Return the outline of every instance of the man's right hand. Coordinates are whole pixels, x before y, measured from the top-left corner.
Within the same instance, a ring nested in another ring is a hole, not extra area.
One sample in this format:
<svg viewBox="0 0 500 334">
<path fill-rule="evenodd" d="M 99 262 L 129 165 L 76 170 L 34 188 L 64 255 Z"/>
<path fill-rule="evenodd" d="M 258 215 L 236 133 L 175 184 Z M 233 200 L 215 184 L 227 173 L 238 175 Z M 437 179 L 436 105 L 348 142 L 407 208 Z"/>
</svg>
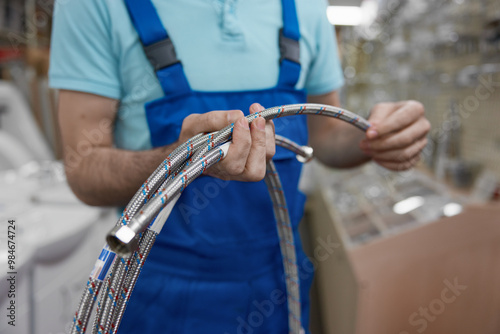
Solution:
<svg viewBox="0 0 500 334">
<path fill-rule="evenodd" d="M 241 181 L 259 181 L 264 178 L 266 171 L 266 162 L 272 158 L 275 152 L 274 125 L 272 121 L 267 121 L 260 117 L 254 120 L 250 126 L 244 116 L 243 112 L 239 110 L 226 110 L 222 111 L 213 111 L 202 114 L 191 114 L 184 119 L 181 130 L 178 143 L 180 144 L 197 134 L 217 131 L 233 123 L 234 127 L 232 138 L 232 143 L 229 148 L 226 158 L 208 170 L 205 174 L 220 178 Z M 255 102 L 250 108 L 250 113 L 256 113 L 265 109 L 259 104 Z"/>
<path fill-rule="evenodd" d="M 198 133 L 217 131 L 234 122 L 233 143 L 230 147 L 226 158 L 206 173 L 220 178 L 247 181 L 258 181 L 264 177 L 266 159 L 271 159 L 274 154 L 274 128 L 272 122 L 266 122 L 262 119 L 255 120 L 250 128 L 241 111 L 215 111 L 200 115 L 190 115 L 184 121 L 178 143 L 146 151 L 137 151 L 125 150 L 114 147 L 113 124 L 117 112 L 118 100 L 81 92 L 61 90 L 59 96 L 59 119 L 63 141 L 65 168 L 68 183 L 77 197 L 88 205 L 105 206 L 122 206 L 126 204 L 141 185 L 175 147 Z M 249 110 L 253 113 L 261 111 L 263 107 L 255 103 Z M 93 134 L 94 139 L 89 139 L 89 134 Z"/>
</svg>

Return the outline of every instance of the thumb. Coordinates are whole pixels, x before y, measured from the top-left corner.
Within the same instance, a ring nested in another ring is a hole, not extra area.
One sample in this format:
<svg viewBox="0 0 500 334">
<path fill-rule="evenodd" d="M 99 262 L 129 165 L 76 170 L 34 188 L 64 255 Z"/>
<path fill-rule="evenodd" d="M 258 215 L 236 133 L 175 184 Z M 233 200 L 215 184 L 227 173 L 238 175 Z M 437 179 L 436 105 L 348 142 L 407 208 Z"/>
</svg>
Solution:
<svg viewBox="0 0 500 334">
<path fill-rule="evenodd" d="M 371 111 L 368 120 L 371 125 L 366 132 L 366 138 L 371 140 L 377 138 L 383 131 L 381 127 L 384 121 L 401 106 L 401 103 L 395 103 L 390 102 L 386 103 L 379 103 L 374 106 Z"/>
</svg>

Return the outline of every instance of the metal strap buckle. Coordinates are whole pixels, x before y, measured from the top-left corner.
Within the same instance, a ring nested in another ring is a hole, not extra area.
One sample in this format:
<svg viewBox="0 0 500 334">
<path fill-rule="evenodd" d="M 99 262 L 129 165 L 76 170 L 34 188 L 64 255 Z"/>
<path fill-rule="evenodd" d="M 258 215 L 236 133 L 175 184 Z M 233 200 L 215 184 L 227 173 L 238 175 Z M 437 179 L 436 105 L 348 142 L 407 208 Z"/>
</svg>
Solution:
<svg viewBox="0 0 500 334">
<path fill-rule="evenodd" d="M 173 44 L 170 38 L 168 38 L 144 47 L 144 50 L 149 61 L 153 67 L 156 71 L 164 68 L 174 64 L 180 62 L 176 55 L 175 49 Z"/>
<path fill-rule="evenodd" d="M 300 48 L 299 41 L 289 38 L 283 35 L 283 29 L 280 30 L 279 38 L 280 58 L 280 63 L 285 59 L 295 62 L 300 64 Z"/>
</svg>

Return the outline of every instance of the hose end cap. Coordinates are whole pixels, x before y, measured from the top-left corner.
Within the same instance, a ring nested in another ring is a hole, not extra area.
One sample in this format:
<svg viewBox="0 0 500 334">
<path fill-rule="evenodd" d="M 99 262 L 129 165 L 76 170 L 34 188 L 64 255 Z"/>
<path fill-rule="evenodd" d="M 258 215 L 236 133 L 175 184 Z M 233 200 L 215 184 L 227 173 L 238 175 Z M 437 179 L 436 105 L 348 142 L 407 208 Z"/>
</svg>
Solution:
<svg viewBox="0 0 500 334">
<path fill-rule="evenodd" d="M 122 257 L 127 257 L 131 255 L 138 248 L 139 244 L 139 235 L 126 225 L 122 226 L 117 226 L 112 229 L 107 235 L 106 240 L 111 250 L 117 254 Z"/>
<path fill-rule="evenodd" d="M 306 146 L 302 146 L 302 152 L 296 156 L 297 160 L 302 163 L 307 163 L 314 159 L 314 151 L 312 147 Z"/>
</svg>

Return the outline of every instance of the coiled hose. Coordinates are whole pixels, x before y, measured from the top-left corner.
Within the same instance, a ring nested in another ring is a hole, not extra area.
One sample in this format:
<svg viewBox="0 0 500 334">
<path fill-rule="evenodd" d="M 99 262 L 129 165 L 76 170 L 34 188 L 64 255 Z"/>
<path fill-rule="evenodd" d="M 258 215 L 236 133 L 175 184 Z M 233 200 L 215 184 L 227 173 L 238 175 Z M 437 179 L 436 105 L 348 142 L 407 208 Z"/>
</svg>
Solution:
<svg viewBox="0 0 500 334">
<path fill-rule="evenodd" d="M 124 210 L 116 225 L 107 236 L 107 241 L 91 273 L 73 320 L 71 334 L 80 334 L 85 333 L 96 301 L 98 301 L 91 333 L 100 334 L 116 333 L 135 284 L 146 259 L 156 239 L 178 198 L 186 186 L 212 166 L 225 157 L 233 129 L 233 124 L 217 132 L 197 135 L 175 149 L 151 175 L 133 197 Z M 289 314 L 289 334 L 300 334 L 301 326 L 299 283 L 294 239 L 287 207 L 280 180 L 273 162 L 268 161 L 265 180 L 268 187 L 273 204 L 286 278 L 287 301 Z M 366 120 L 349 111 L 331 106 L 315 104 L 294 104 L 266 109 L 261 112 L 245 116 L 249 123 L 259 116 L 267 120 L 294 115 L 322 115 L 337 118 L 351 124 L 366 132 L 370 125 Z M 312 158 L 312 148 L 300 146 L 290 140 L 277 135 L 276 144 L 291 150 L 297 154 L 300 161 L 305 162 Z"/>
</svg>

